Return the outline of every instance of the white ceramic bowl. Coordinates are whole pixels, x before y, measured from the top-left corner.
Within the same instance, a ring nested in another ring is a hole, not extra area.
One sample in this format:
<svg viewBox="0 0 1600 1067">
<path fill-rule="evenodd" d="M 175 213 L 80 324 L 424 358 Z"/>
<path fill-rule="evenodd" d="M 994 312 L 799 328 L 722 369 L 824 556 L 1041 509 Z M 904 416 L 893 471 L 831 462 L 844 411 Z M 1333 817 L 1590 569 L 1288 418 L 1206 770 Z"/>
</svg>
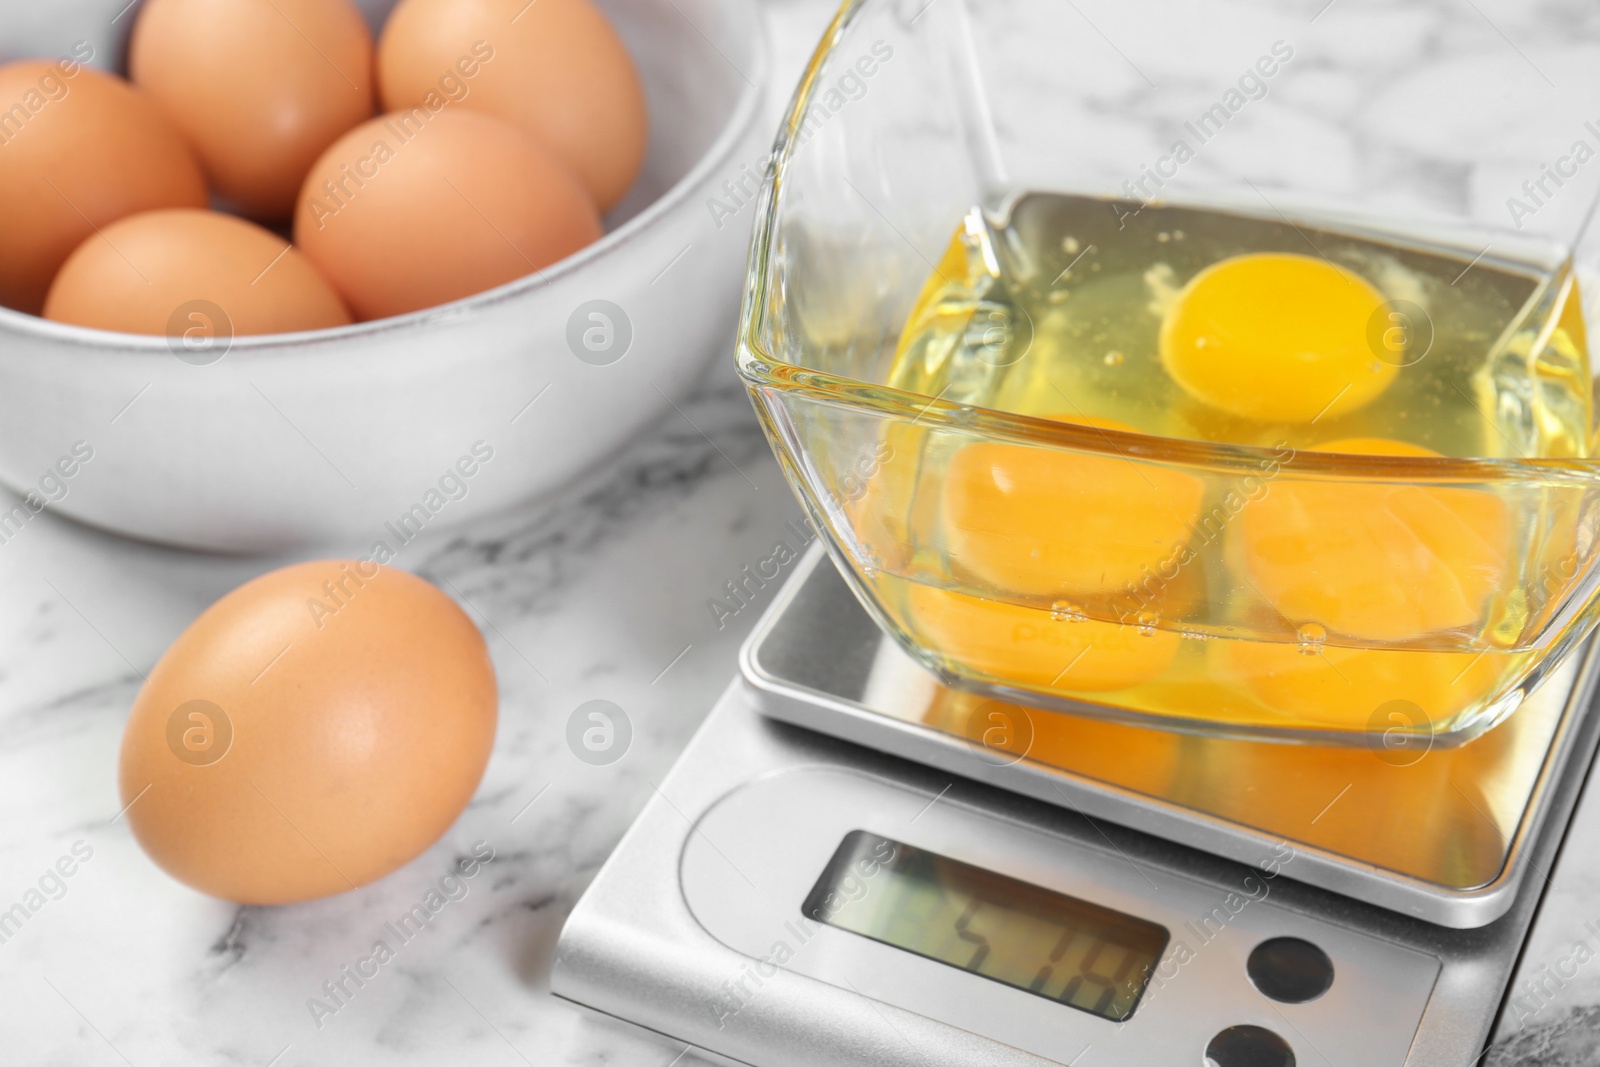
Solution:
<svg viewBox="0 0 1600 1067">
<path fill-rule="evenodd" d="M 314 333 L 245 338 L 179 359 L 170 340 L 89 331 L 0 308 L 0 482 L 31 497 L 0 519 L 0 539 L 10 537 L 40 506 L 131 536 L 216 550 L 251 551 L 331 541 L 396 541 L 421 525 L 452 524 L 550 491 L 611 452 L 688 389 L 708 359 L 731 349 L 753 207 L 728 193 L 726 181 L 754 192 L 770 133 L 761 121 L 766 55 L 757 0 L 599 0 L 632 50 L 646 89 L 653 128 L 644 172 L 626 200 L 610 214 L 602 241 L 539 274 L 458 302 L 399 318 Z M 0 1 L 0 61 L 25 55 L 66 55 L 80 39 L 95 45 L 97 63 L 116 67 L 137 8 L 112 21 L 127 0 L 70 0 L 46 5 Z M 362 0 L 375 24 L 393 0 Z"/>
</svg>

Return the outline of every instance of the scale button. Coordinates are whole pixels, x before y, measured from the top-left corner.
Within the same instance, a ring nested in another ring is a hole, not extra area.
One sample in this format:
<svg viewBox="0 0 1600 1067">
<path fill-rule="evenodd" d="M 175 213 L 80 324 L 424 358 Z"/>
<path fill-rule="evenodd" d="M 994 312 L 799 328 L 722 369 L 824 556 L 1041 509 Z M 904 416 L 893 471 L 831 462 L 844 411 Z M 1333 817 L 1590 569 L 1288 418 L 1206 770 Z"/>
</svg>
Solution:
<svg viewBox="0 0 1600 1067">
<path fill-rule="evenodd" d="M 1264 941 L 1251 952 L 1246 965 L 1248 976 L 1257 989 L 1267 997 L 1283 1003 L 1299 1004 L 1318 998 L 1330 988 L 1334 978 L 1333 964 L 1325 952 L 1316 945 L 1300 938 L 1281 937 Z"/>
<path fill-rule="evenodd" d="M 1288 1044 L 1274 1032 L 1254 1025 L 1238 1025 L 1223 1030 L 1214 1037 L 1206 1048 L 1205 1067 L 1295 1067 L 1296 1059 Z"/>
</svg>

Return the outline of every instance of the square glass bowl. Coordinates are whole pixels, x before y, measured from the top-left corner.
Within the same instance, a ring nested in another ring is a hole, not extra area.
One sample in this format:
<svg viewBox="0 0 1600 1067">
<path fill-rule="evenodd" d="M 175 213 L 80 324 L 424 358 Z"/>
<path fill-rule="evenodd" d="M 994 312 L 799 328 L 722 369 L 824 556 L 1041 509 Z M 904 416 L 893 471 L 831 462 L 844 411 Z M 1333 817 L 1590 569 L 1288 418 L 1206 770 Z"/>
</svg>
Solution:
<svg viewBox="0 0 1600 1067">
<path fill-rule="evenodd" d="M 840 10 L 803 78 L 780 136 L 753 240 L 737 365 L 788 477 L 863 603 L 904 648 L 950 684 L 1003 700 L 1202 733 L 1369 745 L 1464 742 L 1503 720 L 1595 623 L 1597 488 L 1594 391 L 1583 323 L 1595 315 L 1600 119 L 1581 107 L 1600 96 L 1600 72 L 1566 41 L 1555 8 L 1388 11 L 1340 5 L 1024 0 L 850 0 Z"/>
</svg>

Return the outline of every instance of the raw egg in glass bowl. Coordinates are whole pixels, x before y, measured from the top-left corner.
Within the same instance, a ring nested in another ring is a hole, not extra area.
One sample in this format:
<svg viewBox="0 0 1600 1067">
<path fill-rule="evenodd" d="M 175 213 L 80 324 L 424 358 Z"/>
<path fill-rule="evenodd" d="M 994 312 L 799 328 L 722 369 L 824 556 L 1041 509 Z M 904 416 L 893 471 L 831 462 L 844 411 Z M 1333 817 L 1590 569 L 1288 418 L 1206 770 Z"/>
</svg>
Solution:
<svg viewBox="0 0 1600 1067">
<path fill-rule="evenodd" d="M 609 187 L 600 238 L 548 265 L 538 263 L 485 291 L 388 317 L 295 333 L 250 335 L 236 328 L 227 309 L 199 298 L 174 307 L 162 336 L 111 332 L 0 306 L 0 483 L 24 494 L 63 456 L 90 454 L 52 510 L 137 538 L 224 551 L 254 551 L 366 537 L 422 507 L 425 521 L 458 523 L 552 491 L 616 448 L 683 394 L 733 337 L 748 239 L 769 136 L 761 106 L 768 58 L 757 0 L 594 0 L 632 61 L 649 126 L 640 166 L 624 196 Z M 65 8 L 0 14 L 0 65 L 25 58 L 58 58 L 124 75 L 143 5 L 116 19 L 124 0 L 88 0 Z M 295 230 L 269 194 L 272 175 L 226 165 L 231 138 L 214 117 L 190 116 L 184 129 L 212 191 L 214 208 L 240 214 L 288 247 Z M 483 29 L 432 80 L 447 113 L 517 90 L 486 77 L 518 47 L 508 24 L 505 39 Z M 360 63 L 369 46 L 377 64 L 393 0 L 358 0 L 371 39 L 358 27 L 329 24 L 350 49 L 337 53 L 351 112 L 386 109 L 380 77 Z M 457 470 L 466 456 L 475 471 L 446 509 L 433 506 L 441 476 Z M 290 139 L 273 149 L 301 160 L 309 142 Z M 153 207 L 203 208 L 188 195 Z M 41 93 L 37 121 L 61 101 Z M 458 179 L 457 191 L 475 199 L 479 190 Z M 248 70 L 217 72 L 248 84 Z M 512 119 L 495 118 L 514 139 Z M 218 193 L 223 174 L 234 199 Z"/>
</svg>

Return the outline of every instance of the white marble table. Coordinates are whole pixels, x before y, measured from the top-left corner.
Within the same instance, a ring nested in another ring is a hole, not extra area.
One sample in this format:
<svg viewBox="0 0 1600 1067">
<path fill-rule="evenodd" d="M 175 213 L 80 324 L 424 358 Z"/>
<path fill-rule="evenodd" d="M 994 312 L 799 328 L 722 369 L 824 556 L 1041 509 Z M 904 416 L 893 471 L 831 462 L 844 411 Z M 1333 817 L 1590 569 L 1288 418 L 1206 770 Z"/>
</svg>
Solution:
<svg viewBox="0 0 1600 1067">
<path fill-rule="evenodd" d="M 144 673 L 195 614 L 228 589 L 287 560 L 205 557 L 128 542 L 43 514 L 0 548 L 0 912 L 38 888 L 46 903 L 0 945 L 0 1063 L 160 1065 L 571 1064 L 666 1067 L 683 1051 L 595 1025 L 547 995 L 549 959 L 563 918 L 734 671 L 736 650 L 760 603 L 719 624 L 706 604 L 743 566 L 767 557 L 799 515 L 725 356 L 693 399 L 607 465 L 550 501 L 461 530 L 427 532 L 403 564 L 459 591 L 490 641 L 502 688 L 501 732 L 481 790 L 458 824 L 422 857 L 379 883 L 322 902 L 283 908 L 241 908 L 201 896 L 168 879 L 143 856 L 118 815 L 115 768 L 122 723 Z M 1509 1010 L 1493 1066 L 1563 1067 L 1600 1061 L 1600 961 L 1544 994 L 1523 1028 Z M 1600 885 L 1600 799 L 1592 796 L 1558 868 L 1517 989 L 1569 958 L 1579 938 L 1600 950 L 1596 887 Z M 329 1013 L 311 1010 L 330 983 L 473 849 L 494 858 L 394 959 Z M 635 729 L 630 751 L 612 766 L 587 766 L 566 747 L 566 719 L 579 704 L 600 697 L 624 707 Z M 832 6 L 816 0 L 773 0 L 775 108 L 783 103 Z"/>
</svg>

